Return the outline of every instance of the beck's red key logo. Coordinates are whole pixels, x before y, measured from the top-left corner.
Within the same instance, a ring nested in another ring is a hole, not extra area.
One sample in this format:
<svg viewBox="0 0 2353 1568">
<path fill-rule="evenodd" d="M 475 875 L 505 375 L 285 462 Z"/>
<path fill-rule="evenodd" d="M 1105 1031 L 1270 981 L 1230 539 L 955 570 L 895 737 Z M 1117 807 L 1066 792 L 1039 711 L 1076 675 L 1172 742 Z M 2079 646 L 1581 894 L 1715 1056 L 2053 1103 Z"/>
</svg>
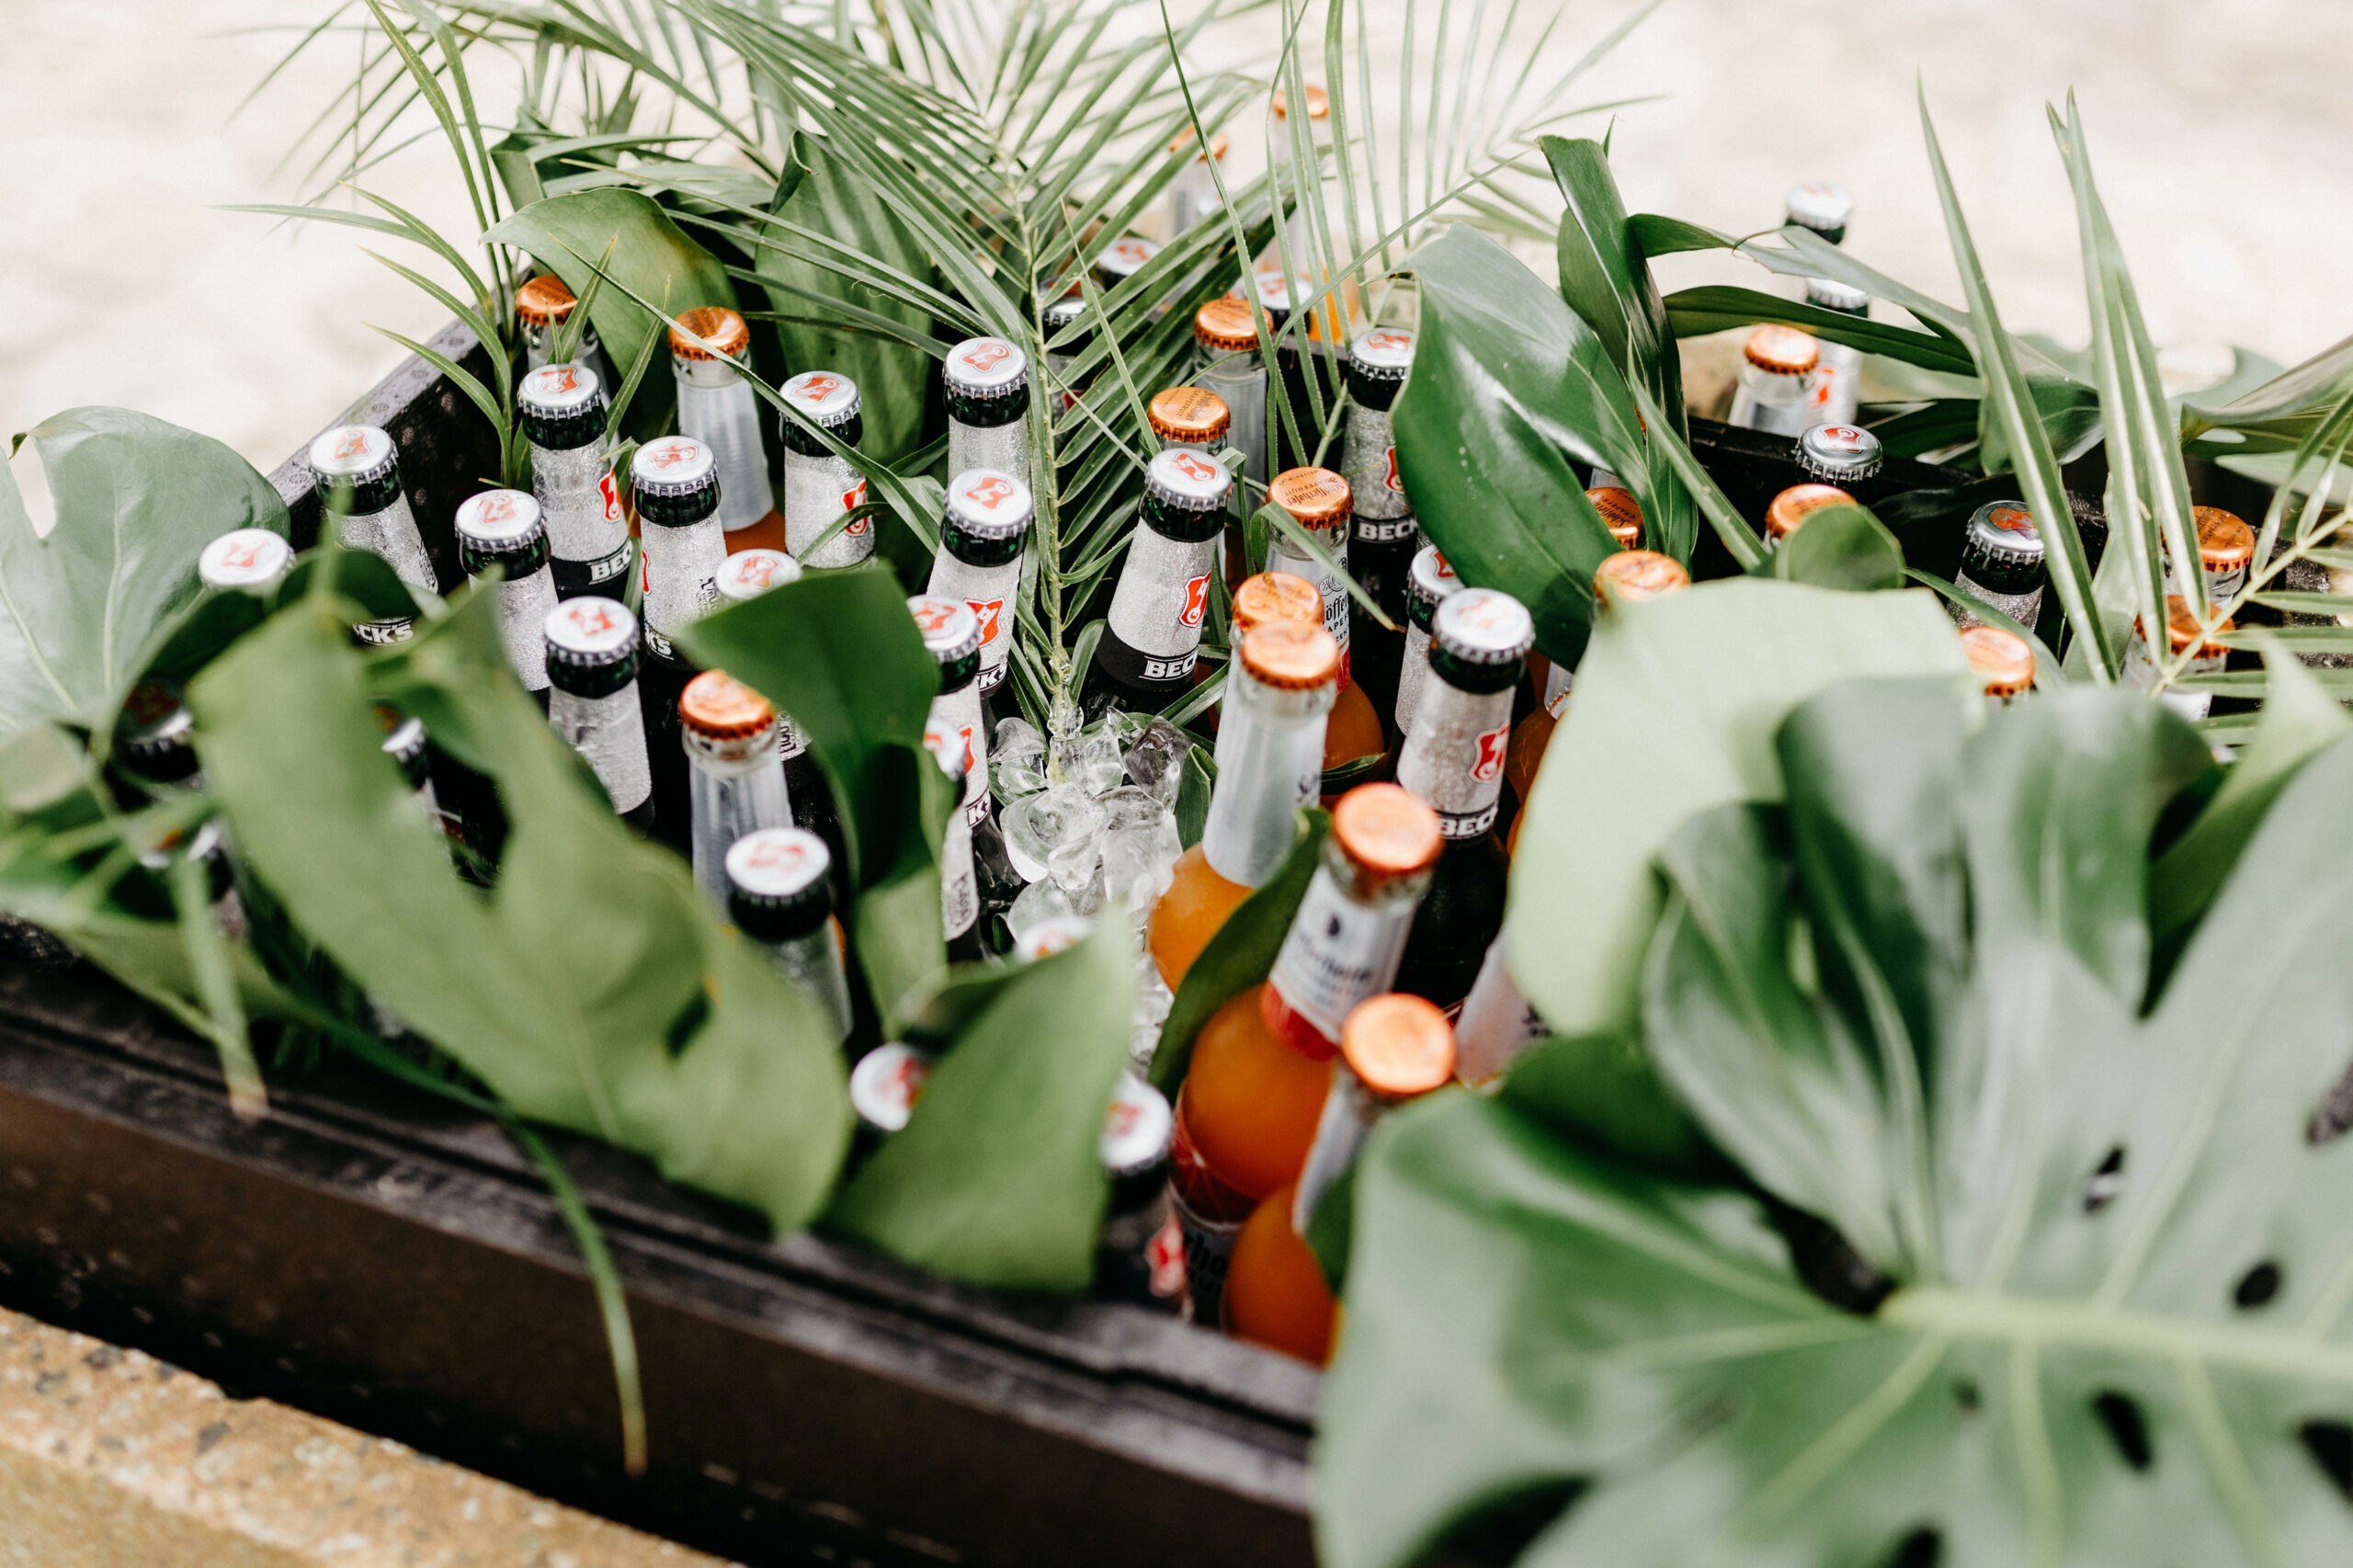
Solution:
<svg viewBox="0 0 2353 1568">
<path fill-rule="evenodd" d="M 1005 601 L 1002 597 L 986 601 L 965 600 L 979 622 L 983 644 L 994 642 L 999 633 Z"/>
<path fill-rule="evenodd" d="M 990 475 L 969 487 L 964 493 L 966 498 L 978 506 L 992 511 L 1014 494 L 1014 486 L 1010 481 L 999 475 Z"/>
<path fill-rule="evenodd" d="M 1386 472 L 1384 482 L 1385 487 L 1392 493 L 1404 494 L 1404 487 L 1399 474 L 1395 446 L 1386 448 Z"/>
<path fill-rule="evenodd" d="M 1222 477 L 1223 471 L 1216 465 L 1189 451 L 1178 451 L 1174 456 L 1173 466 L 1187 478 L 1196 483 L 1210 483 Z"/>
<path fill-rule="evenodd" d="M 961 356 L 962 362 L 976 371 L 985 372 L 1008 358 L 1013 351 L 1008 345 L 995 339 L 985 339 Z"/>
<path fill-rule="evenodd" d="M 778 561 L 771 555 L 762 551 L 740 551 L 734 559 L 734 580 L 739 585 L 765 590 L 771 586 Z"/>
<path fill-rule="evenodd" d="M 337 461 L 347 461 L 362 458 L 368 449 L 367 433 L 363 429 L 353 428 L 347 430 L 333 450 L 332 457 Z"/>
<path fill-rule="evenodd" d="M 245 542 L 233 545 L 222 555 L 222 567 L 229 571 L 248 571 L 256 569 L 259 563 L 259 547 L 257 543 Z"/>
<path fill-rule="evenodd" d="M 1510 727 L 1507 719 L 1505 723 L 1477 736 L 1477 753 L 1472 770 L 1472 779 L 1483 783 L 1494 780 L 1500 775 L 1506 761 Z"/>
<path fill-rule="evenodd" d="M 1186 600 L 1180 615 L 1180 624 L 1189 628 L 1199 627 L 1202 622 L 1206 609 L 1207 592 L 1210 577 L 1208 573 L 1189 578 L 1187 586 Z"/>
<path fill-rule="evenodd" d="M 842 508 L 846 511 L 851 511 L 866 504 L 868 497 L 868 483 L 862 476 L 852 488 L 843 493 L 841 496 Z M 851 536 L 862 536 L 870 529 L 871 517 L 861 517 L 845 526 L 845 533 Z"/>
<path fill-rule="evenodd" d="M 598 489 L 604 502 L 606 520 L 610 523 L 620 523 L 624 521 L 618 487 L 613 472 L 608 469 L 598 479 Z"/>
<path fill-rule="evenodd" d="M 684 437 L 673 437 L 651 450 L 648 459 L 654 467 L 666 470 L 695 460 L 699 454 L 699 449 L 696 443 Z"/>
<path fill-rule="evenodd" d="M 826 373 L 816 373 L 807 377 L 797 389 L 800 395 L 813 406 L 822 405 L 831 394 L 844 384 L 839 378 Z"/>
</svg>

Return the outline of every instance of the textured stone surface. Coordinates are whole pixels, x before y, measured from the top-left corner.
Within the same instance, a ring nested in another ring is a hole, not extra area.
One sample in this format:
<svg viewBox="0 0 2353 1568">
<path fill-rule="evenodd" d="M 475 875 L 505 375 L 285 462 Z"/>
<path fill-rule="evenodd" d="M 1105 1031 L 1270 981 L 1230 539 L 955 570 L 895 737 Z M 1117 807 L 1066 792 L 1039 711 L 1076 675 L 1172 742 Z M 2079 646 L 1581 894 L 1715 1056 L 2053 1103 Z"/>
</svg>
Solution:
<svg viewBox="0 0 2353 1568">
<path fill-rule="evenodd" d="M 263 1401 L 231 1401 L 216 1385 L 144 1356 L 0 1311 L 0 1568 L 721 1568 L 718 1561 L 589 1517 L 389 1442 Z"/>
</svg>

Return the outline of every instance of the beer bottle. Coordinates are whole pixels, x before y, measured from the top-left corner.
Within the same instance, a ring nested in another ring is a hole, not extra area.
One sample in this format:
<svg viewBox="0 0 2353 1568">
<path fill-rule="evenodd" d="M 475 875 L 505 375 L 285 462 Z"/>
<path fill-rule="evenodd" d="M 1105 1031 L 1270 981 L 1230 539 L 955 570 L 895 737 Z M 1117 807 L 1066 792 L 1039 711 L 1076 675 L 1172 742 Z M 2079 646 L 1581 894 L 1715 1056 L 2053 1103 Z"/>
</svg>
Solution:
<svg viewBox="0 0 2353 1568">
<path fill-rule="evenodd" d="M 1149 715 L 1190 690 L 1232 479 L 1223 466 L 1189 449 L 1159 452 L 1147 465 L 1144 493 L 1129 550 L 1081 699 L 1090 722 L 1116 708 Z"/>
<path fill-rule="evenodd" d="M 729 889 L 727 910 L 737 929 L 767 949 L 780 971 L 821 1004 L 838 1041 L 847 1038 L 852 1025 L 852 1009 L 846 971 L 843 936 L 832 914 L 829 849 L 820 837 L 796 827 L 758 829 L 737 839 L 726 851 L 723 864 Z"/>
<path fill-rule="evenodd" d="M 890 1137 L 906 1126 L 936 1061 L 933 1054 L 896 1041 L 881 1044 L 861 1056 L 850 1071 L 847 1094 L 858 1122 L 843 1175 L 844 1181 Z"/>
<path fill-rule="evenodd" d="M 1329 1359 L 1337 1311 L 1315 1254 L 1302 1237 L 1316 1209 L 1354 1165 L 1366 1135 L 1387 1110 L 1443 1087 L 1455 1074 L 1456 1042 L 1444 1013 L 1420 996 L 1392 994 L 1369 999 L 1350 1013 L 1344 1026 L 1340 1052 L 1311 1148 L 1295 1185 L 1279 1188 L 1260 1202 L 1235 1239 L 1226 1282 L 1225 1322 L 1230 1334 L 1320 1366 Z"/>
<path fill-rule="evenodd" d="M 1116 239 L 1096 256 L 1095 269 L 1098 285 L 1108 294 L 1139 272 L 1157 255 L 1161 247 L 1157 243 L 1142 236 L 1130 233 Z"/>
<path fill-rule="evenodd" d="M 875 540 L 872 517 L 856 517 L 821 546 L 818 541 L 847 513 L 867 505 L 867 479 L 847 461 L 834 456 L 794 418 L 783 418 L 785 515 L 788 551 L 805 567 L 830 568 L 859 564 L 872 556 Z M 857 449 L 862 435 L 860 392 L 847 378 L 829 371 L 807 371 L 790 378 L 779 392 L 802 414 L 845 446 Z"/>
<path fill-rule="evenodd" d="M 313 441 L 306 453 L 325 518 L 345 548 L 366 551 L 381 557 L 410 589 L 428 595 L 438 593 L 438 580 L 407 499 L 404 494 L 395 445 L 387 431 L 372 426 L 347 426 L 327 431 Z M 352 628 L 359 642 L 378 645 L 406 641 L 415 634 L 413 618 L 364 622 Z"/>
<path fill-rule="evenodd" d="M 1853 426 L 1859 410 L 1861 350 L 1820 337 L 1814 417 L 1823 424 Z M 1814 307 L 1863 320 L 1869 317 L 1870 296 L 1862 290 L 1828 278 L 1807 278 L 1806 301 Z"/>
<path fill-rule="evenodd" d="M 683 745 L 688 764 L 691 821 L 691 855 L 696 881 L 722 911 L 729 906 L 726 853 L 738 839 L 764 829 L 790 826 L 790 805 L 778 748 L 776 710 L 765 698 L 720 670 L 696 675 L 679 699 Z"/>
<path fill-rule="evenodd" d="M 1097 1154 L 1110 1177 L 1110 1195 L 1097 1241 L 1093 1295 L 1165 1312 L 1176 1310 L 1184 1288 L 1180 1238 L 1171 1238 L 1167 1187 L 1175 1119 L 1165 1097 L 1134 1074 L 1123 1072 L 1115 1086 Z"/>
<path fill-rule="evenodd" d="M 651 772 L 638 688 L 640 631 L 636 618 L 617 600 L 584 596 L 561 603 L 544 622 L 545 657 L 551 686 L 549 714 L 551 725 L 589 764 L 620 816 L 642 832 L 651 831 L 654 820 Z"/>
<path fill-rule="evenodd" d="M 1404 639 L 1408 572 L 1418 543 L 1418 528 L 1398 472 L 1390 410 L 1412 364 L 1415 333 L 1388 326 L 1360 334 L 1350 347 L 1347 370 L 1351 405 L 1347 415 L 1342 472 L 1350 490 L 1353 516 L 1349 562 L 1358 582 L 1400 629 L 1391 631 L 1359 606 L 1351 603 L 1351 676 L 1363 683 L 1377 715 L 1395 711 Z"/>
<path fill-rule="evenodd" d="M 1027 415 L 1029 402 L 1027 357 L 1014 344 L 995 336 L 966 339 L 949 350 L 942 369 L 949 418 L 949 474 L 960 475 L 977 470 L 995 471 L 1026 484 L 1030 473 Z"/>
<path fill-rule="evenodd" d="M 282 536 L 265 528 L 250 528 L 233 530 L 212 540 L 199 555 L 198 573 L 200 585 L 213 590 L 240 589 L 260 593 L 285 578 L 294 560 L 291 547 Z"/>
<path fill-rule="evenodd" d="M 1180 386 L 1162 390 L 1152 397 L 1147 407 L 1148 422 L 1163 450 L 1187 449 L 1211 460 L 1227 442 L 1232 426 L 1231 413 L 1221 397 L 1202 387 Z"/>
<path fill-rule="evenodd" d="M 526 372 L 539 369 L 551 361 L 557 332 L 577 307 L 577 300 L 567 284 L 553 273 L 541 273 L 525 281 L 517 291 L 517 317 L 522 328 Z M 593 325 L 585 326 L 572 361 L 595 372 L 601 385 L 616 385 L 610 367 Z"/>
<path fill-rule="evenodd" d="M 1166 188 L 1167 238 L 1172 241 L 1184 234 L 1205 219 L 1222 213 L 1214 178 L 1210 170 L 1212 159 L 1222 165 L 1229 147 L 1228 137 L 1222 131 L 1211 135 L 1207 150 L 1198 154 Z M 1168 143 L 1168 151 L 1173 154 L 1196 139 L 1189 125 Z"/>
<path fill-rule="evenodd" d="M 2234 628 L 2234 619 L 2225 616 L 2210 631 L 2201 625 L 2199 613 L 2182 595 L 2167 595 L 2166 657 L 2191 654 L 2178 675 L 2185 676 L 2218 673 L 2225 667 L 2229 650 L 2218 638 Z M 2131 637 L 2123 657 L 2120 676 L 2125 684 L 2144 692 L 2156 689 L 2161 670 L 2143 616 L 2136 615 Z M 2211 691 L 2184 688 L 2177 684 L 2166 687 L 2160 699 L 2191 722 L 2202 720 L 2211 712 Z"/>
<path fill-rule="evenodd" d="M 194 721 L 179 684 L 165 678 L 138 682 L 126 696 L 112 738 L 112 758 L 118 769 L 131 775 L 148 795 L 201 790 L 206 785 L 194 743 Z"/>
<path fill-rule="evenodd" d="M 1252 313 L 1245 301 L 1228 297 L 1209 301 L 1195 312 L 1195 339 L 1201 361 L 1193 383 L 1219 396 L 1230 412 L 1230 442 L 1244 453 L 1244 479 L 1262 492 L 1269 478 L 1267 434 L 1267 374 Z M 1247 573 L 1246 557 L 1240 555 L 1238 532 L 1227 563 L 1229 586 Z M 1246 517 L 1254 506 L 1237 489 L 1236 517 Z"/>
<path fill-rule="evenodd" d="M 1532 619 L 1518 600 L 1495 589 L 1466 588 L 1446 599 L 1434 616 L 1428 671 L 1415 722 L 1398 763 L 1398 781 L 1437 812 L 1447 845 L 1406 945 L 1396 987 L 1450 1007 L 1464 997 L 1502 921 L 1507 859 L 1495 832 L 1515 687 L 1533 639 Z"/>
<path fill-rule="evenodd" d="M 526 689 L 545 705 L 549 685 L 545 652 L 545 621 L 558 603 L 550 566 L 548 538 L 540 506 L 529 494 L 504 488 L 476 494 L 460 505 L 454 519 L 460 565 L 476 579 L 495 566 L 505 574 L 496 586 L 501 642 L 508 662 Z"/>
<path fill-rule="evenodd" d="M 1842 244 L 1854 205 L 1852 197 L 1844 187 L 1829 182 L 1814 181 L 1792 186 L 1785 197 L 1786 223 L 1809 228 L 1833 245 Z"/>
<path fill-rule="evenodd" d="M 1766 516 L 1765 544 L 1768 551 L 1778 548 L 1811 513 L 1831 505 L 1852 504 L 1854 498 L 1844 490 L 1825 483 L 1805 483 L 1786 488 L 1776 494 L 1768 505 Z"/>
<path fill-rule="evenodd" d="M 779 751 L 795 825 L 819 835 L 838 857 L 842 841 L 838 819 L 829 787 L 808 745 L 807 735 L 787 712 L 779 711 Z M 718 581 L 721 600 L 731 603 L 745 601 L 800 579 L 801 566 L 779 549 L 761 547 L 733 552 L 724 562 Z M 836 888 L 837 894 L 847 897 L 847 889 Z"/>
<path fill-rule="evenodd" d="M 404 714 L 390 704 L 379 703 L 376 710 L 387 733 L 381 748 L 399 767 L 426 822 L 437 831 L 450 838 L 465 840 L 459 824 L 442 808 L 432 776 L 427 733 L 420 719 Z"/>
<path fill-rule="evenodd" d="M 1436 546 L 1424 546 L 1417 551 L 1409 566 L 1406 635 L 1401 657 L 1400 677 L 1393 719 L 1401 747 L 1409 737 L 1427 678 L 1432 620 L 1440 603 L 1461 588 L 1461 582 Z"/>
<path fill-rule="evenodd" d="M 641 580 L 647 645 L 658 658 L 679 660 L 672 637 L 712 608 L 719 600 L 718 579 L 727 555 L 718 514 L 722 496 L 712 449 L 692 437 L 673 435 L 640 447 L 631 465 L 631 483 L 641 528 L 643 562 Z"/>
<path fill-rule="evenodd" d="M 1529 1046 L 1548 1036 L 1549 1028 L 1521 994 L 1508 970 L 1503 937 L 1499 935 L 1488 947 L 1477 977 L 1463 1004 L 1456 1028 L 1457 1073 L 1465 1084 L 1484 1085 L 1497 1076 Z"/>
<path fill-rule="evenodd" d="M 2210 600 L 2216 605 L 2226 605 L 2244 590 L 2254 552 L 2255 533 L 2248 524 L 2235 515 L 2222 508 L 2200 506 L 2193 508 L 2193 520 Z"/>
<path fill-rule="evenodd" d="M 1442 842 L 1431 811 L 1396 784 L 1361 785 L 1339 800 L 1318 867 L 1274 961 L 1268 980 L 1227 1002 L 1200 1030 L 1176 1108 L 1177 1126 L 1172 1155 L 1172 1194 L 1184 1233 L 1188 1276 L 1198 1319 L 1219 1322 L 1226 1266 L 1237 1231 L 1256 1203 L 1294 1179 L 1301 1170 L 1321 1116 L 1344 1021 L 1360 1002 L 1391 989 L 1406 934 Z"/>
<path fill-rule="evenodd" d="M 1961 631 L 1961 640 L 1973 674 L 1977 677 L 1989 708 L 2004 707 L 2024 696 L 2033 685 L 2036 665 L 2031 646 L 2012 632 L 1990 626 L 1977 626 Z"/>
<path fill-rule="evenodd" d="M 1061 409 L 1067 413 L 1087 388 L 1073 383 L 1074 366 L 1088 347 L 1086 333 L 1058 347 L 1047 349 L 1043 358 L 1051 380 L 1061 388 Z M 1055 341 L 1090 317 L 1085 298 L 1075 291 L 1063 292 L 1042 306 L 1040 313 L 1044 338 L 1051 343 Z"/>
<path fill-rule="evenodd" d="M 712 451 L 721 495 L 719 519 L 730 551 L 755 547 L 783 548 L 783 522 L 776 508 L 757 408 L 751 387 L 734 363 L 748 353 L 751 340 L 748 325 L 737 312 L 719 307 L 699 307 L 684 312 L 668 334 L 676 389 L 678 430 Z"/>
<path fill-rule="evenodd" d="M 1852 498 L 1871 494 L 1883 461 L 1883 449 L 1878 437 L 1867 429 L 1846 424 L 1817 424 L 1805 430 L 1798 441 L 1797 465 L 1811 482 L 1837 487 Z"/>
<path fill-rule="evenodd" d="M 986 734 L 976 687 L 982 641 L 978 619 L 962 601 L 929 595 L 910 597 L 907 605 L 940 672 L 940 688 L 927 713 L 922 742 L 946 775 L 959 782 L 962 805 L 949 816 L 940 850 L 942 926 L 950 959 L 965 961 L 981 958 L 983 949 L 979 923 L 980 903 L 971 825 L 974 812 L 987 811 Z"/>
<path fill-rule="evenodd" d="M 2021 625 L 2032 629 L 2039 616 L 2045 577 L 2044 548 L 2035 518 L 2020 500 L 2003 500 L 1984 504 L 1971 517 L 1965 530 L 1957 585 L 1976 598 L 2004 612 Z M 1980 623 L 1974 614 L 1957 605 L 1948 604 L 1949 613 L 1964 628 Z"/>
<path fill-rule="evenodd" d="M 1318 589 L 1325 627 L 1340 649 L 1339 691 L 1327 729 L 1327 743 L 1344 765 L 1387 753 L 1385 733 L 1367 694 L 1352 681 L 1350 656 L 1351 599 L 1344 578 L 1301 550 L 1286 536 L 1278 533 L 1268 540 L 1267 571 L 1299 576 Z M 1338 474 L 1320 468 L 1294 468 L 1278 476 L 1269 488 L 1269 498 L 1316 540 L 1342 573 L 1348 567 L 1347 537 L 1352 514 L 1349 486 Z"/>
<path fill-rule="evenodd" d="M 1154 903 L 1146 921 L 1146 946 L 1168 988 L 1176 989 L 1203 949 L 1233 911 L 1278 866 L 1293 843 L 1297 809 L 1315 797 L 1322 770 L 1324 723 L 1334 697 L 1338 651 L 1320 626 L 1293 619 L 1276 619 L 1242 633 L 1229 676 L 1215 751 L 1218 772 L 1200 840 L 1178 856 L 1169 885 Z"/>
<path fill-rule="evenodd" d="M 558 364 L 532 371 L 517 384 L 517 405 L 522 428 L 531 449 L 534 490 L 549 536 L 553 580 L 560 598 L 589 595 L 619 597 L 630 561 L 631 540 L 606 443 L 606 406 L 602 384 L 594 371 L 579 364 Z"/>
<path fill-rule="evenodd" d="M 975 687 L 976 700 L 986 701 L 1006 680 L 1014 646 L 1024 550 L 1034 513 L 1031 491 L 1017 471 L 978 468 L 957 472 L 946 488 L 940 538 L 927 585 L 927 594 L 961 600 L 972 611 L 982 631 L 981 666 Z"/>
<path fill-rule="evenodd" d="M 1728 418 L 1729 425 L 1796 437 L 1814 422 L 1813 396 L 1819 357 L 1818 342 L 1809 335 L 1785 325 L 1759 326 L 1746 340 L 1736 389 Z"/>
</svg>

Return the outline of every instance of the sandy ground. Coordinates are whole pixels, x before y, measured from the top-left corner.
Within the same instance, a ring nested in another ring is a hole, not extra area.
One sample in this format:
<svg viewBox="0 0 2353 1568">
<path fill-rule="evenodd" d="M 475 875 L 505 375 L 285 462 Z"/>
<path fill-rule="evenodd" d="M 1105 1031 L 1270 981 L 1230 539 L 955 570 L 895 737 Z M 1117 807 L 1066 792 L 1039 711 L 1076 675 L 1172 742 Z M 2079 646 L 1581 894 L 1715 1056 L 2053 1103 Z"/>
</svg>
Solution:
<svg viewBox="0 0 2353 1568">
<path fill-rule="evenodd" d="M 1619 113 L 1614 154 L 1630 204 L 1743 232 L 1777 222 L 1780 190 L 1804 176 L 1842 180 L 1859 198 L 1851 245 L 1882 268 L 1949 297 L 1955 288 L 1913 105 L 1915 73 L 1924 83 L 2010 324 L 2081 337 L 2081 285 L 2072 207 L 2041 106 L 2075 86 L 2090 119 L 2095 154 L 2156 337 L 2175 347 L 2240 342 L 2289 360 L 2353 330 L 2337 261 L 2353 243 L 2353 100 L 2340 88 L 2341 62 L 2353 56 L 2353 7 L 2279 0 L 1891 0 L 1839 7 L 1798 0 L 1669 0 L 1589 81 L 1593 99 L 1662 95 Z M 0 433 L 81 403 L 119 403 L 211 432 L 267 470 L 401 357 L 369 323 L 423 336 L 445 312 L 363 255 L 349 231 L 291 232 L 218 204 L 290 199 L 297 180 L 276 166 L 288 142 L 339 87 L 345 69 L 324 57 L 233 113 L 285 42 L 282 28 L 316 18 L 316 0 L 0 0 Z M 384 192 L 462 232 L 463 202 L 439 148 L 426 142 L 369 176 Z M 1738 263 L 1672 257 L 1661 269 L 1667 286 L 1756 274 Z M 1578 0 L 1560 36 L 1582 49 L 1620 12 L 1598 0 Z M 29 454 L 14 467 L 37 492 Z"/>
</svg>

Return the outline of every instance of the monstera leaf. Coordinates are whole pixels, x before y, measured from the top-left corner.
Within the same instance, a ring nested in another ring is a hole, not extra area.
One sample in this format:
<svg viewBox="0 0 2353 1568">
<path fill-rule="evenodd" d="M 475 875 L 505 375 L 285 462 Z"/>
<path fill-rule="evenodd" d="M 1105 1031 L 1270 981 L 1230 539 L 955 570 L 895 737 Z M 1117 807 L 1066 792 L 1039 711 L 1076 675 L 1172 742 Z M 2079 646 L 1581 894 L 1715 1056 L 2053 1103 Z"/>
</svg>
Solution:
<svg viewBox="0 0 2353 1568">
<path fill-rule="evenodd" d="M 819 1007 L 722 923 L 676 856 L 631 835 L 508 672 L 498 642 L 494 596 L 476 593 L 401 653 L 402 680 L 432 686 L 497 785 L 512 825 L 495 889 L 485 894 L 456 880 L 447 850 L 383 749 L 367 670 L 333 601 L 296 604 L 237 644 L 191 687 L 201 758 L 245 859 L 309 937 L 374 995 L 528 1117 L 587 1131 L 650 1155 L 667 1176 L 761 1210 L 780 1231 L 802 1225 L 824 1201 L 848 1142 L 844 1067 Z"/>
<path fill-rule="evenodd" d="M 1324 1403 L 1317 1497 L 1324 1559 L 1336 1568 L 1386 1568 L 1507 1521 L 1520 1563 L 1705 1568 L 1720 1564 L 2278 1564 L 2341 1562 L 2353 1551 L 2353 1247 L 2343 1218 L 2353 1186 L 2353 738 L 2320 749 L 2279 791 L 2161 983 L 2152 987 L 2148 874 L 2154 827 L 2211 765 L 2189 727 L 2141 698 L 2078 687 L 2000 712 L 1974 733 L 1933 685 L 1859 681 L 1801 705 L 1774 734 L 1787 804 L 1722 803 L 1692 817 L 1659 857 L 1669 894 L 1644 962 L 1642 1030 L 1656 1068 L 1748 1182 L 1742 1187 L 1676 1185 L 1570 1144 L 1509 1103 L 1449 1094 L 1378 1131 L 1360 1168 L 1343 1350 Z M 1847 1290 L 1817 1294 L 1824 1220 Z"/>
</svg>

